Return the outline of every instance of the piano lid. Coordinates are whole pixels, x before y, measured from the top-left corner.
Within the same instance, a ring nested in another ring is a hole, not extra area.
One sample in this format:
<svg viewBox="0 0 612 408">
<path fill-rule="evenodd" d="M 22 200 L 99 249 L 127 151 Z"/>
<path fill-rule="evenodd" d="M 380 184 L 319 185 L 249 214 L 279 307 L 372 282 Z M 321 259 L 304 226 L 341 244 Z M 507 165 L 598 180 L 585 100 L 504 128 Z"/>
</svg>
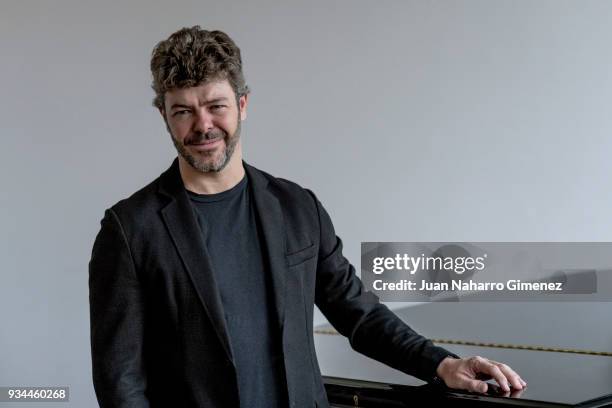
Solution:
<svg viewBox="0 0 612 408">
<path fill-rule="evenodd" d="M 439 345 L 461 356 L 479 355 L 508 364 L 528 382 L 528 387 L 519 395 L 504 397 L 495 394 L 476 397 L 493 405 L 499 403 L 524 406 L 612 406 L 612 325 L 604 320 L 610 312 L 610 304 L 504 303 L 432 303 L 394 310 L 399 317 L 424 336 L 440 340 Z M 422 397 L 424 391 L 431 394 L 432 387 L 424 386 L 424 382 L 375 361 L 353 351 L 345 337 L 334 335 L 332 326 L 323 325 L 315 328 L 315 342 L 319 363 L 329 391 L 345 388 L 350 394 L 355 387 L 369 390 L 377 395 L 384 394 L 410 402 L 416 389 Z M 436 389 L 445 402 L 474 401 L 474 394 Z M 517 346 L 530 348 L 561 349 L 556 352 L 513 348 Z M 474 345 L 447 344 L 446 340 L 467 342 Z M 569 321 L 567 316 L 581 316 L 580 321 Z M 368 383 L 351 382 L 347 380 L 360 380 Z M 600 351 L 601 355 L 587 354 Z M 485 343 L 491 347 L 479 346 Z"/>
</svg>

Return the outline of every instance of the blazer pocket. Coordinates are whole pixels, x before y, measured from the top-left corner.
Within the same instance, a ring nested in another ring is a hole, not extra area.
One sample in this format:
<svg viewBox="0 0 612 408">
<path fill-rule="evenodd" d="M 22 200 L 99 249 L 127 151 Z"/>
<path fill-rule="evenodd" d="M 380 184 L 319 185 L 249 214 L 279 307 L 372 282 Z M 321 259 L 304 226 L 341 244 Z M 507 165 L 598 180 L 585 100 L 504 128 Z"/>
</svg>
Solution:
<svg viewBox="0 0 612 408">
<path fill-rule="evenodd" d="M 317 252 L 317 249 L 314 244 L 312 244 L 305 248 L 289 253 L 285 254 L 287 266 L 293 266 L 298 265 L 316 256 Z"/>
</svg>

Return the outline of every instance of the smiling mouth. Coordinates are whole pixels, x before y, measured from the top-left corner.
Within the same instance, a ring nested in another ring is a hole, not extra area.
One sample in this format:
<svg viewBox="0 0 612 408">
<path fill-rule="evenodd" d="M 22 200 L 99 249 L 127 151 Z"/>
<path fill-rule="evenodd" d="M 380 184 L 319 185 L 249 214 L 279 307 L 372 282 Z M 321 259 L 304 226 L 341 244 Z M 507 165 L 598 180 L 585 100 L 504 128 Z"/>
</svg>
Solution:
<svg viewBox="0 0 612 408">
<path fill-rule="evenodd" d="M 191 143 L 191 145 L 199 146 L 212 144 L 222 139 L 220 138 L 215 138 L 217 139 L 205 140 L 199 143 Z"/>
<path fill-rule="evenodd" d="M 205 140 L 199 143 L 191 143 L 190 145 L 192 149 L 201 152 L 215 151 L 219 148 L 221 143 L 223 140 L 223 138 L 217 138 L 215 139 L 209 140 Z"/>
</svg>

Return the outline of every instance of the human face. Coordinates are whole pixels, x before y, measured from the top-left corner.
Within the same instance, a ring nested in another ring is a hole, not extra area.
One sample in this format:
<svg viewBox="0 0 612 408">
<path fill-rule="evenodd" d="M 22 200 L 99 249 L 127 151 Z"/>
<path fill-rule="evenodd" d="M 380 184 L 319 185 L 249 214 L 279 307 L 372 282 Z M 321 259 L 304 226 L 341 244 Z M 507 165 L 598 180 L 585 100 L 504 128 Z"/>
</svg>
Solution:
<svg viewBox="0 0 612 408">
<path fill-rule="evenodd" d="M 241 123 L 246 117 L 247 96 L 242 96 L 237 102 L 235 94 L 229 82 L 225 80 L 211 81 L 198 86 L 171 90 L 166 92 L 164 107 L 161 111 L 174 144 L 180 156 L 197 171 L 205 173 L 222 171 L 230 161 L 240 136 Z"/>
</svg>

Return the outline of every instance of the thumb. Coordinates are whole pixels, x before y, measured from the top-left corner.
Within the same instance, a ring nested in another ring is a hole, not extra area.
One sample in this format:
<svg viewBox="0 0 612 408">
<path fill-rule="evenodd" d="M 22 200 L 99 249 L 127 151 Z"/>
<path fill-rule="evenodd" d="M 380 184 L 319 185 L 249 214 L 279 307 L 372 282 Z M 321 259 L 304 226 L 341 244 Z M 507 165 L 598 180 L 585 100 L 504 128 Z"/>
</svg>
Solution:
<svg viewBox="0 0 612 408">
<path fill-rule="evenodd" d="M 477 380 L 468 380 L 466 384 L 466 386 L 467 390 L 472 392 L 483 393 L 487 392 L 488 388 L 488 386 L 486 382 Z"/>
</svg>

